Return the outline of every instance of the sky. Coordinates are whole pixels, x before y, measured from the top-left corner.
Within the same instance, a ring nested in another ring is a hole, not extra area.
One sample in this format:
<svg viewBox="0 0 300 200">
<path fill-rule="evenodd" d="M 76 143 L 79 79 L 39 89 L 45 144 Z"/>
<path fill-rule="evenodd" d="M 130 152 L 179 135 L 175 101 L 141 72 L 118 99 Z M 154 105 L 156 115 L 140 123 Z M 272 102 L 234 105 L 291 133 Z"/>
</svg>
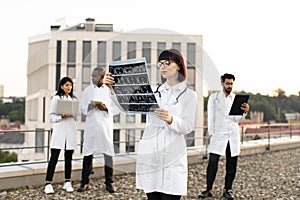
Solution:
<svg viewBox="0 0 300 200">
<path fill-rule="evenodd" d="M 234 90 L 273 95 L 274 90 L 279 88 L 284 90 L 287 95 L 296 94 L 300 91 L 299 81 L 300 69 L 300 25 L 300 3 L 295 0 L 175 0 L 153 0 L 149 1 L 133 0 L 74 0 L 70 1 L 54 0 L 12 0 L 0 2 L 0 20 L 1 24 L 0 47 L 0 85 L 4 85 L 4 96 L 26 96 L 27 81 L 26 77 L 28 53 L 28 37 L 50 32 L 50 25 L 54 25 L 59 21 L 64 21 L 70 26 L 84 22 L 86 18 L 94 18 L 97 23 L 113 23 L 115 31 L 130 31 L 147 28 L 153 28 L 170 30 L 182 34 L 195 34 L 203 36 L 203 48 L 205 57 L 219 74 L 231 73 L 236 76 Z"/>
</svg>

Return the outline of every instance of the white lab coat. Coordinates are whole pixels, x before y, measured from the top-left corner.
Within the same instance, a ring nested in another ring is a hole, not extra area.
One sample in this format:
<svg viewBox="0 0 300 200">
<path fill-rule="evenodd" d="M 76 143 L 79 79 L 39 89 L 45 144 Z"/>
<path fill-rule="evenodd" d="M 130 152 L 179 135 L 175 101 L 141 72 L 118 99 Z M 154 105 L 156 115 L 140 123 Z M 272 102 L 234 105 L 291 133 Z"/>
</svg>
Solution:
<svg viewBox="0 0 300 200">
<path fill-rule="evenodd" d="M 232 91 L 226 98 L 224 92 L 217 92 L 210 95 L 208 102 L 207 108 L 208 112 L 208 132 L 211 137 L 210 139 L 210 143 L 208 147 L 209 152 L 214 153 L 220 155 L 225 155 L 228 140 L 230 144 L 231 156 L 238 156 L 240 153 L 240 138 L 238 122 L 243 119 L 247 115 L 240 115 L 230 116 L 229 114 L 235 95 Z"/>
<path fill-rule="evenodd" d="M 113 102 L 111 97 L 110 90 L 107 86 L 103 84 L 100 88 L 94 85 L 90 85 L 83 91 L 80 103 L 80 107 L 82 114 L 86 115 L 86 119 L 84 131 L 84 135 L 83 150 L 82 152 L 83 156 L 88 156 L 94 154 L 98 154 L 103 153 L 112 156 L 114 155 L 113 136 L 113 115 L 118 114 L 120 111 Z M 100 101 L 107 106 L 108 112 L 97 109 L 93 109 L 88 112 L 88 104 L 92 101 Z"/>
<path fill-rule="evenodd" d="M 80 114 L 71 118 L 62 119 L 61 115 L 56 115 L 56 113 L 57 103 L 58 99 L 62 99 L 72 101 L 78 101 L 76 98 L 72 99 L 69 95 L 68 97 L 64 96 L 55 95 L 51 100 L 51 104 L 50 109 L 49 118 L 52 123 L 54 123 L 53 128 L 52 136 L 51 137 L 50 148 L 58 149 L 62 149 L 73 150 L 77 148 L 77 133 L 76 120 L 80 119 Z"/>
<path fill-rule="evenodd" d="M 187 167 L 187 155 L 185 135 L 193 131 L 195 120 L 197 98 L 195 92 L 189 89 L 183 92 L 187 87 L 186 82 L 182 82 L 172 87 L 168 86 L 165 82 L 159 89 L 161 96 L 160 98 L 158 93 L 155 93 L 156 98 L 160 107 L 169 110 L 174 119 L 170 125 L 159 119 L 153 114 L 147 114 L 147 120 L 146 127 L 144 131 L 143 136 L 139 143 L 136 170 L 136 186 L 138 189 L 142 189 L 147 193 L 156 191 L 168 194 L 179 195 L 187 195 L 187 176 L 188 172 Z M 177 96 L 181 93 L 183 94 L 178 99 L 178 103 L 175 104 Z"/>
</svg>

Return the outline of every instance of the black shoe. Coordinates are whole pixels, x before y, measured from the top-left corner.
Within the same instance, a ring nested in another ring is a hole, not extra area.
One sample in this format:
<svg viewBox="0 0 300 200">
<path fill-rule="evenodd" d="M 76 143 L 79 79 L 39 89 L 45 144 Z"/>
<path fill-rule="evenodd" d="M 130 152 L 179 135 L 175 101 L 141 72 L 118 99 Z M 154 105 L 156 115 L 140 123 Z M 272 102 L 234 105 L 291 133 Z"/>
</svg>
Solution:
<svg viewBox="0 0 300 200">
<path fill-rule="evenodd" d="M 212 195 L 211 191 L 207 190 L 204 191 L 198 194 L 198 198 L 203 199 L 208 197 L 212 197 Z"/>
<path fill-rule="evenodd" d="M 232 192 L 232 190 L 228 190 L 223 192 L 223 197 L 227 200 L 234 200 L 233 190 Z"/>
<path fill-rule="evenodd" d="M 83 192 L 88 189 L 88 184 L 81 184 L 79 188 L 77 188 L 77 192 Z"/>
<path fill-rule="evenodd" d="M 110 193 L 114 193 L 115 191 L 112 185 L 110 184 L 106 184 L 106 190 Z"/>
</svg>

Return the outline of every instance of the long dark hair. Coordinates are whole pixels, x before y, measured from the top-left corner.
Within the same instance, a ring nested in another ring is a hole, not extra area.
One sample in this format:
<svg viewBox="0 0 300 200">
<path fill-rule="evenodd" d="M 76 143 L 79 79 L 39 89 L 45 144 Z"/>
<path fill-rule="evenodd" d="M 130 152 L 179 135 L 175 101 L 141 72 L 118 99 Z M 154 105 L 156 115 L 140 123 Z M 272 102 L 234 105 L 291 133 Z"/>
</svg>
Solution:
<svg viewBox="0 0 300 200">
<path fill-rule="evenodd" d="M 187 71 L 183 56 L 182 55 L 177 49 L 171 48 L 173 49 L 169 49 L 162 51 L 160 55 L 159 56 L 158 61 L 163 60 L 171 61 L 169 60 L 171 60 L 175 62 L 179 67 L 178 73 L 178 78 L 177 80 L 181 82 L 185 80 L 186 80 L 187 76 Z"/>
<path fill-rule="evenodd" d="M 74 96 L 73 91 L 73 82 L 71 78 L 67 77 L 63 77 L 60 81 L 58 86 L 56 95 L 59 95 L 61 97 L 65 95 L 65 93 L 63 89 L 60 87 L 63 86 L 66 82 L 70 82 L 72 84 L 72 88 L 69 95 L 70 95 L 71 98 L 76 98 L 76 96 Z"/>
</svg>

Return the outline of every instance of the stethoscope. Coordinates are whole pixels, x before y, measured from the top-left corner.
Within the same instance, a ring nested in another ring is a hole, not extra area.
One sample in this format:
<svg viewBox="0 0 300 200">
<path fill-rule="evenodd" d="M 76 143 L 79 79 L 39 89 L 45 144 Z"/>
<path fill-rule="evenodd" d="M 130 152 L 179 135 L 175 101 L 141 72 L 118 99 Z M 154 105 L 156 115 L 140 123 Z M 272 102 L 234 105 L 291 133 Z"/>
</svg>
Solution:
<svg viewBox="0 0 300 200">
<path fill-rule="evenodd" d="M 185 88 L 176 98 L 174 103 L 173 101 L 173 105 L 176 105 L 178 102 L 179 97 L 184 93 L 186 92 L 187 88 L 186 86 Z M 160 93 L 159 88 L 163 85 L 159 85 L 154 93 L 158 93 L 159 97 L 160 99 L 161 97 L 161 91 Z"/>
<path fill-rule="evenodd" d="M 220 101 L 219 99 L 219 96 L 220 92 L 218 92 L 218 93 L 215 100 L 215 101 L 218 105 Z"/>
</svg>

